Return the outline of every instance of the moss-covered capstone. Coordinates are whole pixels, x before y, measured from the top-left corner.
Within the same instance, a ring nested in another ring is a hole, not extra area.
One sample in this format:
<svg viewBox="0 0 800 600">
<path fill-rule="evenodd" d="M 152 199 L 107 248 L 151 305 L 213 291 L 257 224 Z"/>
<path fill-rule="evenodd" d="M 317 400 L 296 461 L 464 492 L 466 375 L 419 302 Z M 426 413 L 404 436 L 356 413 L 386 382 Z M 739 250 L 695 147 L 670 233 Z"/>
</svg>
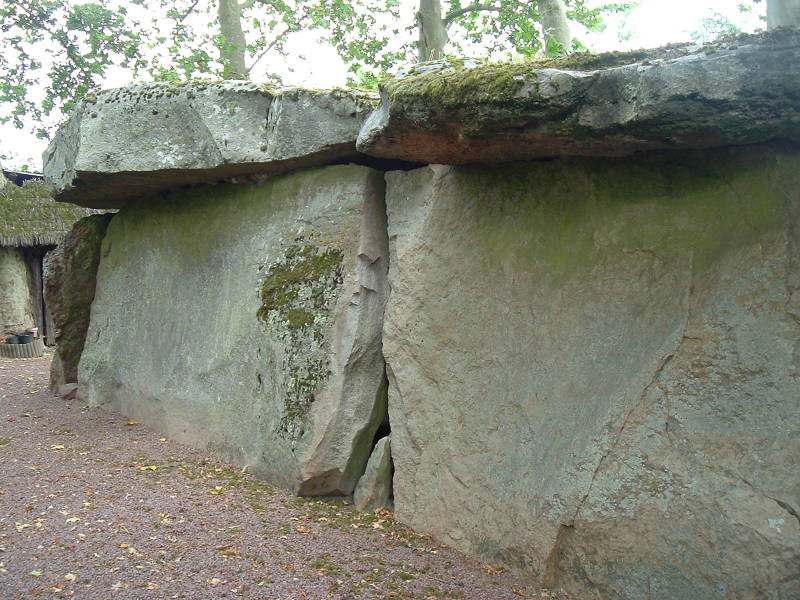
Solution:
<svg viewBox="0 0 800 600">
<path fill-rule="evenodd" d="M 568 155 L 591 156 L 621 156 L 644 150 L 705 148 L 759 142 L 781 138 L 800 139 L 800 31 L 785 29 L 758 35 L 732 37 L 707 46 L 680 46 L 639 52 L 571 57 L 555 61 L 467 66 L 451 61 L 432 71 L 427 68 L 390 80 L 383 85 L 381 106 L 370 116 L 359 134 L 357 149 L 374 156 L 444 164 L 492 163 Z"/>
</svg>

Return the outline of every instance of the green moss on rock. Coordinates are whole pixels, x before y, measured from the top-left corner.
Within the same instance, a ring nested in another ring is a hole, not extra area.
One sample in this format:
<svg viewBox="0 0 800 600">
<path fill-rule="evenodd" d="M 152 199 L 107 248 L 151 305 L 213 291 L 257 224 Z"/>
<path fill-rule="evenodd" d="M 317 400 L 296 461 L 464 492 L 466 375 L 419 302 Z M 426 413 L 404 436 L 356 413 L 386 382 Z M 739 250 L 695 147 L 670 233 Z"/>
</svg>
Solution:
<svg viewBox="0 0 800 600">
<path fill-rule="evenodd" d="M 316 283 L 332 274 L 340 273 L 340 267 L 343 256 L 340 250 L 330 249 L 318 254 L 316 246 L 310 245 L 289 247 L 284 260 L 272 265 L 262 286 L 261 295 L 262 304 L 258 311 L 258 316 L 262 321 L 267 319 L 270 311 L 282 311 L 294 301 L 299 298 L 303 287 Z M 315 299 L 318 305 L 322 302 L 322 298 L 317 294 Z"/>
<path fill-rule="evenodd" d="M 288 437 L 295 439 L 302 435 L 308 410 L 318 387 L 330 374 L 327 350 L 325 346 L 325 332 L 330 311 L 335 302 L 343 277 L 342 272 L 343 252 L 336 248 L 323 249 L 308 243 L 299 243 L 286 248 L 283 257 L 269 265 L 260 293 L 261 304 L 257 314 L 269 332 L 281 341 L 283 348 L 281 372 L 287 375 L 283 392 L 284 413 L 280 428 Z"/>
<path fill-rule="evenodd" d="M 54 245 L 61 241 L 75 222 L 85 216 L 98 212 L 73 205 L 54 201 L 47 186 L 43 182 L 29 181 L 22 186 L 10 184 L 0 188 L 0 245 L 17 246 Z"/>
</svg>

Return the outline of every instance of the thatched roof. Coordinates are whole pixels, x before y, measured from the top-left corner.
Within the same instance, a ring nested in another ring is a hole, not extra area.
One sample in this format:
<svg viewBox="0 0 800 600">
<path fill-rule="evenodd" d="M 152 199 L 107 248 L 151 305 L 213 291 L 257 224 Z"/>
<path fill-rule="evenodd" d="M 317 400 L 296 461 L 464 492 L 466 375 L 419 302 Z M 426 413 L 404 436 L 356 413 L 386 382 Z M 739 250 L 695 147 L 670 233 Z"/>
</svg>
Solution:
<svg viewBox="0 0 800 600">
<path fill-rule="evenodd" d="M 15 171 L 4 169 L 2 169 L 2 174 L 7 179 L 19 186 L 23 185 L 24 182 L 31 180 L 39 181 L 43 180 L 43 174 L 23 171 Z"/>
<path fill-rule="evenodd" d="M 20 187 L 0 176 L 0 246 L 30 246 L 58 244 L 78 219 L 98 211 L 87 209 L 70 204 L 55 202 L 51 197 L 45 185 L 35 180 L 27 181 Z"/>
</svg>

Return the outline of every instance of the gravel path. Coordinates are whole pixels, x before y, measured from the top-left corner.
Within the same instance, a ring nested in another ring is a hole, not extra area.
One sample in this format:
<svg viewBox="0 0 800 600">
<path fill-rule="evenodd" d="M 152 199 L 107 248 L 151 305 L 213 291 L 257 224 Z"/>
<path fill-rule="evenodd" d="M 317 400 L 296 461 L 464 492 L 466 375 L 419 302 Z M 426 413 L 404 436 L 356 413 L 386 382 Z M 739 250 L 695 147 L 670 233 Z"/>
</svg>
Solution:
<svg viewBox="0 0 800 600">
<path fill-rule="evenodd" d="M 508 574 L 481 564 L 396 525 L 389 514 L 359 515 L 345 502 L 326 502 L 298 499 L 225 464 L 220 458 L 172 442 L 125 417 L 86 407 L 79 401 L 56 399 L 47 392 L 48 357 L 28 360 L 0 360 L 0 596 L 1 600 L 68 597 L 100 600 L 242 598 L 274 600 L 397 598 L 427 599 L 454 598 L 495 600 L 552 597 L 527 588 Z"/>
</svg>

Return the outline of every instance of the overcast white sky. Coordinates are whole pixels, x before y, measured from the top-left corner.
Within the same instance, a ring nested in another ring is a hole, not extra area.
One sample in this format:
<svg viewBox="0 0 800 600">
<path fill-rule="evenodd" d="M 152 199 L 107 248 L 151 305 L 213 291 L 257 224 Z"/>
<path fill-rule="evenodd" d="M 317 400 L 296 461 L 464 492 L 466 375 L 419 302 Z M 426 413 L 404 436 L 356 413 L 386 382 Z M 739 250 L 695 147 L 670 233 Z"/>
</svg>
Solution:
<svg viewBox="0 0 800 600">
<path fill-rule="evenodd" d="M 765 10 L 765 3 L 754 4 L 752 13 L 742 14 L 737 8 L 740 3 L 753 4 L 748 0 L 641 0 L 640 5 L 623 19 L 609 19 L 606 31 L 599 34 L 582 34 L 578 31 L 572 32 L 593 51 L 619 50 L 663 45 L 669 43 L 690 40 L 690 33 L 700 28 L 702 19 L 713 16 L 715 12 L 726 16 L 744 31 L 751 31 L 762 27 L 761 17 Z M 304 61 L 294 64 L 294 72 L 288 72 L 286 64 L 272 64 L 265 66 L 283 74 L 286 83 L 320 88 L 344 85 L 346 71 L 333 50 L 316 44 L 312 37 L 295 39 L 294 49 L 305 57 Z M 20 168 L 25 163 L 34 171 L 41 171 L 41 155 L 47 144 L 47 140 L 39 140 L 30 132 L 3 125 L 0 129 L 0 148 L 12 157 L 3 161 L 4 168 Z M 108 78 L 104 87 L 118 87 L 128 83 L 124 74 L 118 74 Z M 409 14 L 413 15 L 415 0 L 402 0 Z"/>
</svg>

